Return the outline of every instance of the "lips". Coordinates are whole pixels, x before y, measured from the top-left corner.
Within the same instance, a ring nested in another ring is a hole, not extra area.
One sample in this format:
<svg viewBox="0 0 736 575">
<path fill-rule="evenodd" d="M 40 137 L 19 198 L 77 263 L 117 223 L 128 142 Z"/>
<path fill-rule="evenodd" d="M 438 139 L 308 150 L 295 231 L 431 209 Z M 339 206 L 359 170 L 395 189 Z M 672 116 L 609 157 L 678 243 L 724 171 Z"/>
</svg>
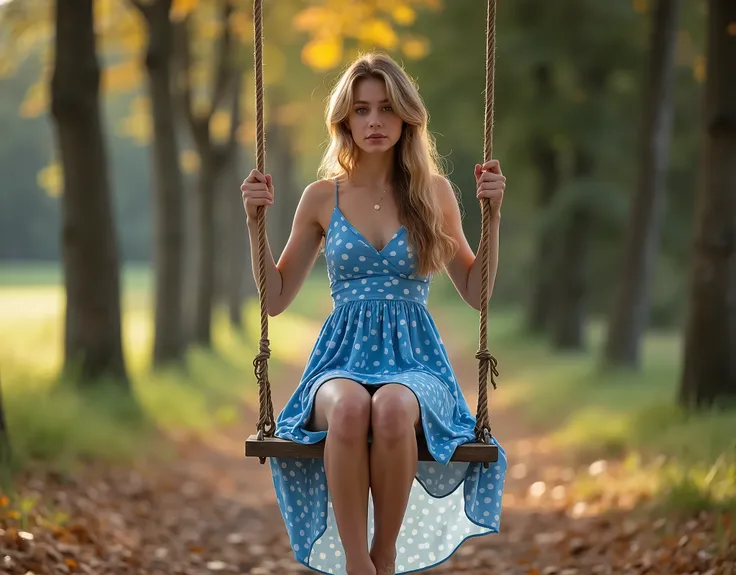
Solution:
<svg viewBox="0 0 736 575">
<path fill-rule="evenodd" d="M 381 140 L 386 138 L 387 137 L 381 134 L 372 134 L 367 137 L 368 140 Z"/>
</svg>

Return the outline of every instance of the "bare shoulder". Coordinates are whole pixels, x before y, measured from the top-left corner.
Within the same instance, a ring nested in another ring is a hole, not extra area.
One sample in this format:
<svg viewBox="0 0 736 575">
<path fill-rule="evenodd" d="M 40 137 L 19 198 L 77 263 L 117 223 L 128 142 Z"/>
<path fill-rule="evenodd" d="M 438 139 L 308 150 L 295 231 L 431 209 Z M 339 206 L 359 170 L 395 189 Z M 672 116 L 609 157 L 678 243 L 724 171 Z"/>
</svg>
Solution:
<svg viewBox="0 0 736 575">
<path fill-rule="evenodd" d="M 458 196 L 455 188 L 448 178 L 440 174 L 434 174 L 432 177 L 433 196 L 443 208 L 443 211 L 452 210 L 456 209 L 458 206 Z"/>
<path fill-rule="evenodd" d="M 303 197 L 309 201 L 323 201 L 334 196 L 334 189 L 335 185 L 333 181 L 322 179 L 310 183 L 304 188 Z"/>
<path fill-rule="evenodd" d="M 298 210 L 299 210 L 306 220 L 310 220 L 324 229 L 325 229 L 330 219 L 334 202 L 334 195 L 335 183 L 329 180 L 317 180 L 308 184 L 303 191 Z"/>
</svg>

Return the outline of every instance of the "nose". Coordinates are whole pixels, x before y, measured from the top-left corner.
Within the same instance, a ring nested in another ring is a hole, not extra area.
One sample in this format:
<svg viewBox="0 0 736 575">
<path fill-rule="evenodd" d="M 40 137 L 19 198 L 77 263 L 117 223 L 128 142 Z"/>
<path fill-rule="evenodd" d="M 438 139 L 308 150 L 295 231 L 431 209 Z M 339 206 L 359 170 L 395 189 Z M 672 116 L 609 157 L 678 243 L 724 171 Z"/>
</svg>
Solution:
<svg viewBox="0 0 736 575">
<path fill-rule="evenodd" d="M 375 128 L 381 125 L 380 120 L 377 116 L 372 116 L 369 121 L 369 125 L 371 128 Z"/>
</svg>

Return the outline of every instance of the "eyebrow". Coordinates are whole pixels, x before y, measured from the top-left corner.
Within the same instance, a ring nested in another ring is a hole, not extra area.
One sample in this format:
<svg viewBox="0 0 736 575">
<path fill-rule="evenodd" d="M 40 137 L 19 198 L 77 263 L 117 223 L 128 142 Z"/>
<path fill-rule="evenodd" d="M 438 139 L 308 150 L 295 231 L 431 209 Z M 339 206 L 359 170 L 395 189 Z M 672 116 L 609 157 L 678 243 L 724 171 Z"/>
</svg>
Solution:
<svg viewBox="0 0 736 575">
<path fill-rule="evenodd" d="M 357 100 L 353 103 L 356 104 L 369 104 L 371 103 L 363 100 Z M 378 103 L 384 104 L 385 103 L 389 103 L 389 99 L 385 99 Z"/>
</svg>

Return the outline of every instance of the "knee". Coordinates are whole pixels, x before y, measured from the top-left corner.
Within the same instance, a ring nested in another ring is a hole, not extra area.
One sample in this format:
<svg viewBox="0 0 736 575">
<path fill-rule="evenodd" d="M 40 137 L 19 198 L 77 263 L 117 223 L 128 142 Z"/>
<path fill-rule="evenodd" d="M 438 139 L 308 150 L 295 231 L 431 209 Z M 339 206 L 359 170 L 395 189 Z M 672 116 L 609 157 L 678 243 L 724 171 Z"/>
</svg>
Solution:
<svg viewBox="0 0 736 575">
<path fill-rule="evenodd" d="M 398 390 L 381 390 L 372 398 L 371 415 L 371 427 L 373 435 L 389 443 L 395 443 L 409 436 L 414 437 L 419 413 L 418 405 L 414 394 L 408 389 L 402 388 Z"/>
<path fill-rule="evenodd" d="M 370 397 L 366 394 L 349 394 L 339 399 L 334 405 L 328 427 L 328 431 L 334 438 L 343 442 L 353 443 L 367 440 L 367 436 L 370 425 L 371 407 Z"/>
</svg>

